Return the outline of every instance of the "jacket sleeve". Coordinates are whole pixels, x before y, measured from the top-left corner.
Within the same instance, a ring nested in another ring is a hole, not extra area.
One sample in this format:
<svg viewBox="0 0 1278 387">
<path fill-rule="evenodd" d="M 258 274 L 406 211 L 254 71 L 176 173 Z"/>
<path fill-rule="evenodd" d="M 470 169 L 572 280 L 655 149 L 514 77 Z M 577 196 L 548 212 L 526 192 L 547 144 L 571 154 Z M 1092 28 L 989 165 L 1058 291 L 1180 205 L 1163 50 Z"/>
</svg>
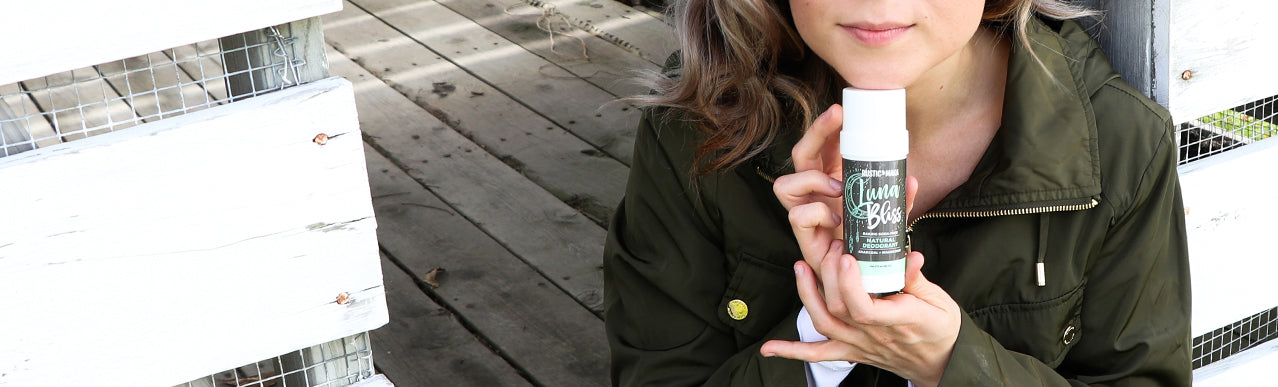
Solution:
<svg viewBox="0 0 1278 387">
<path fill-rule="evenodd" d="M 647 109 L 639 126 L 626 194 L 611 222 L 604 256 L 606 330 L 611 351 L 611 377 L 613 385 L 636 386 L 738 385 L 803 386 L 806 378 L 802 361 L 759 356 L 759 346 L 768 339 L 798 340 L 794 314 L 781 320 L 762 341 L 738 344 L 739 337 L 719 319 L 719 302 L 729 284 L 720 233 L 699 201 L 698 191 L 714 183 L 692 184 L 688 174 L 696 138 L 691 127 L 654 118 L 653 109 Z"/>
<path fill-rule="evenodd" d="M 941 384 L 952 386 L 989 385 L 1088 385 L 1139 386 L 1189 386 L 1191 379 L 1189 336 L 1190 306 L 1190 281 L 1184 214 L 1176 167 L 1176 156 L 1169 123 L 1154 152 L 1152 160 L 1143 170 L 1137 169 L 1129 176 L 1110 176 L 1136 182 L 1130 197 L 1111 197 L 1113 212 L 1105 242 L 1089 261 L 1080 323 L 1074 339 L 1078 341 L 1061 364 L 1054 370 L 1033 357 L 1006 350 L 964 314 L 957 343 Z"/>
</svg>

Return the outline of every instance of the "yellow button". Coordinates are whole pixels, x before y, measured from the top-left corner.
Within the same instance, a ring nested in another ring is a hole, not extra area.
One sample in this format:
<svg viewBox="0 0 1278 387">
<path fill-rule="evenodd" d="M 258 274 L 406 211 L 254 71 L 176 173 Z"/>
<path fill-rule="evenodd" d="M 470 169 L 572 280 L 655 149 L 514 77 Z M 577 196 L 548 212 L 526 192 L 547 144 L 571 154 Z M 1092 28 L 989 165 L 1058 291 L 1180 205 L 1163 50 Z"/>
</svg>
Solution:
<svg viewBox="0 0 1278 387">
<path fill-rule="evenodd" d="M 748 313 L 748 307 L 746 303 L 739 299 L 734 299 L 728 302 L 727 310 L 730 317 L 735 320 L 741 320 L 747 317 Z"/>
</svg>

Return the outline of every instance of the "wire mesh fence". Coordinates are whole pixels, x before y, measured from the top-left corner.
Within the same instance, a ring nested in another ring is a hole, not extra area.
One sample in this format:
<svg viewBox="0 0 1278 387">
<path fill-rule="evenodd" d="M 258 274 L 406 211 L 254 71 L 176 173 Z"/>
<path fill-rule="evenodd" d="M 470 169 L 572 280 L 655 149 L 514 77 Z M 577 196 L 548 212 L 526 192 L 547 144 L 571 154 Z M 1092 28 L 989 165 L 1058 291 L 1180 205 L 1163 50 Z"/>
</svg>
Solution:
<svg viewBox="0 0 1278 387">
<path fill-rule="evenodd" d="M 1278 336 L 1278 306 L 1207 333 L 1193 338 L 1192 343 L 1192 364 L 1195 369 L 1202 367 L 1267 342 Z"/>
<path fill-rule="evenodd" d="M 178 387 L 342 387 L 370 378 L 374 375 L 369 333 L 365 332 L 221 372 L 174 386 Z"/>
<path fill-rule="evenodd" d="M 290 23 L 279 26 L 181 46 L 122 60 L 110 62 L 0 86 L 0 157 L 97 135 L 204 109 L 231 101 L 255 96 L 298 84 L 297 68 L 307 65 L 295 52 L 293 31 Z"/>
<path fill-rule="evenodd" d="M 1182 123 L 1178 126 L 1179 142 L 1179 160 L 1182 165 L 1278 135 L 1278 96 L 1273 96 Z"/>
</svg>

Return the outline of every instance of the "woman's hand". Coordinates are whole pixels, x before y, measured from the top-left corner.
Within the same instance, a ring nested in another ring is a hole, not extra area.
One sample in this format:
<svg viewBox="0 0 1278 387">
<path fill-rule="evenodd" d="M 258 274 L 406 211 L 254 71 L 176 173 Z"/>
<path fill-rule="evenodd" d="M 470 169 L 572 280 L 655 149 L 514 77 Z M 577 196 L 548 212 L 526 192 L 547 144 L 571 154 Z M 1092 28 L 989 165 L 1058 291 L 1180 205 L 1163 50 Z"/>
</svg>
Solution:
<svg viewBox="0 0 1278 387">
<path fill-rule="evenodd" d="M 789 220 L 805 260 L 819 275 L 822 258 L 832 242 L 841 239 L 843 234 L 842 203 L 843 184 L 842 177 L 842 157 L 839 150 L 839 136 L 842 125 L 842 107 L 836 103 L 816 119 L 792 150 L 792 160 L 796 173 L 777 178 L 774 184 L 774 193 L 780 202 L 789 212 Z M 906 214 L 910 214 L 918 184 L 916 179 L 906 176 Z"/>
<path fill-rule="evenodd" d="M 905 286 L 901 293 L 878 299 L 871 298 L 861 285 L 859 267 L 852 255 L 842 254 L 838 243 L 833 243 L 823 260 L 820 278 L 806 262 L 796 262 L 795 267 L 799 296 L 810 314 L 816 331 L 830 338 L 826 341 L 809 343 L 773 340 L 764 344 L 761 349 L 763 356 L 777 356 L 813 362 L 841 360 L 870 365 L 892 372 L 921 386 L 934 386 L 940 381 L 948 362 L 958 335 L 961 318 L 959 307 L 943 289 L 927 280 L 920 272 L 925 257 L 916 251 L 907 255 Z M 824 284 L 824 291 L 818 287 L 818 281 Z"/>
<path fill-rule="evenodd" d="M 861 285 L 859 266 L 851 255 L 843 254 L 842 227 L 842 158 L 838 148 L 842 117 L 842 106 L 834 105 L 817 119 L 795 146 L 791 153 L 796 173 L 777 178 L 773 191 L 789 213 L 789 218 L 804 259 L 795 265 L 798 290 L 818 332 L 830 338 L 825 342 L 812 343 L 769 341 L 760 351 L 767 356 L 779 356 L 814 362 L 832 360 L 843 360 L 872 365 L 893 372 L 922 386 L 934 385 L 939 382 L 957 338 L 961 316 L 957 305 L 949 295 L 921 275 L 923 256 L 916 252 L 908 255 L 905 287 L 902 293 L 880 299 L 871 299 Z M 910 213 L 918 183 L 913 177 L 907 177 L 906 198 L 906 214 Z"/>
<path fill-rule="evenodd" d="M 831 243 L 842 235 L 841 209 L 842 183 L 842 157 L 839 152 L 839 133 L 842 123 L 842 107 L 835 104 L 817 118 L 792 150 L 792 158 L 796 173 L 779 177 L 774 184 L 774 193 L 783 206 L 789 211 L 790 222 L 806 261 L 814 268 L 821 268 L 821 260 Z"/>
</svg>

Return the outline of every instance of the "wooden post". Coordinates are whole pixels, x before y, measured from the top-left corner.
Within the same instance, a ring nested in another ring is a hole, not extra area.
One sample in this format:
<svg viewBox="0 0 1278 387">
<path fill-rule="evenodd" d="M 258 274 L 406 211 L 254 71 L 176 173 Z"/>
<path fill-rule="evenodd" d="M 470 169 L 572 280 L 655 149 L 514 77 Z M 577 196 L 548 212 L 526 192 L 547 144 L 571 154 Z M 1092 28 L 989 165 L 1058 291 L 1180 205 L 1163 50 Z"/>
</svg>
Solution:
<svg viewBox="0 0 1278 387">
<path fill-rule="evenodd" d="M 266 28 L 220 38 L 219 43 L 223 52 L 222 59 L 227 77 L 227 88 L 233 101 L 265 91 L 326 78 L 328 74 L 327 62 L 320 18 L 314 17 L 274 27 L 281 36 L 277 38 Z M 285 42 L 281 50 L 280 41 Z M 288 60 L 297 65 L 289 65 Z M 280 57 L 280 52 L 286 56 Z"/>
<path fill-rule="evenodd" d="M 1100 19 L 1086 18 L 1079 20 L 1098 41 L 1119 74 L 1132 86 L 1161 105 L 1168 106 L 1168 72 L 1166 59 L 1170 52 L 1167 30 L 1169 26 L 1169 13 L 1170 5 L 1168 0 L 1082 0 L 1080 4 L 1103 11 L 1104 15 Z"/>
</svg>

